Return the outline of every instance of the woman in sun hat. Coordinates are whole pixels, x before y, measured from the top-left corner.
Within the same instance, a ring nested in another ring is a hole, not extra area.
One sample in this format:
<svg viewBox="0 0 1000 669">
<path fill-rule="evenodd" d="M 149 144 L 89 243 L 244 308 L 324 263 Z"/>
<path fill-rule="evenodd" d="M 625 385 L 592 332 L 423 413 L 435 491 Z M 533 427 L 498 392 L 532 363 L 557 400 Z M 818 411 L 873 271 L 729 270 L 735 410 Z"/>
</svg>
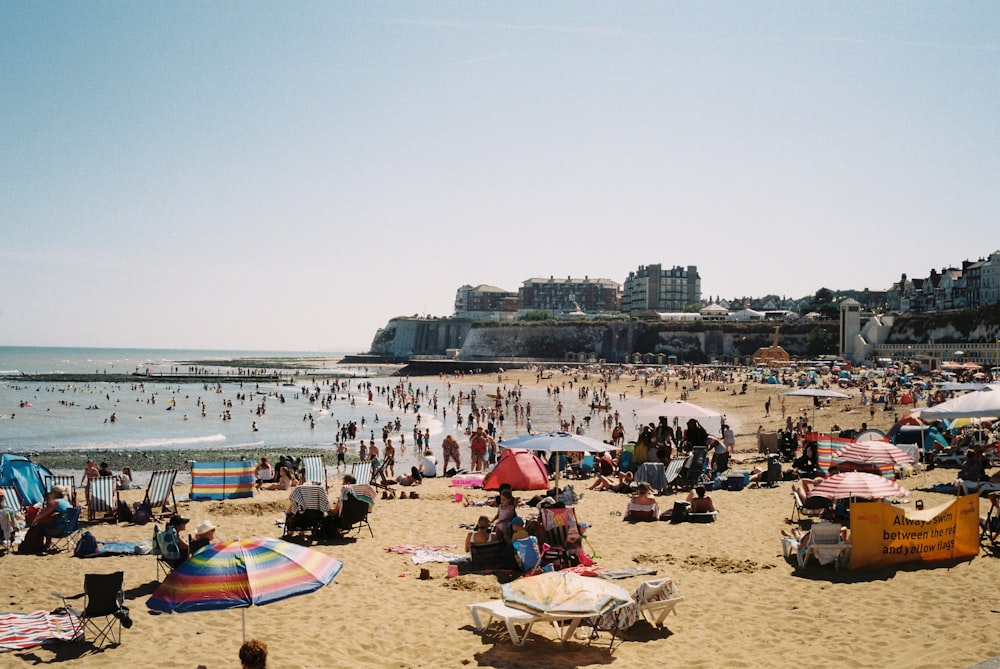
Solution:
<svg viewBox="0 0 1000 669">
<path fill-rule="evenodd" d="M 190 543 L 190 554 L 194 554 L 204 547 L 216 541 L 215 535 L 216 527 L 210 520 L 201 520 L 197 525 L 195 529 L 195 533 Z"/>
</svg>

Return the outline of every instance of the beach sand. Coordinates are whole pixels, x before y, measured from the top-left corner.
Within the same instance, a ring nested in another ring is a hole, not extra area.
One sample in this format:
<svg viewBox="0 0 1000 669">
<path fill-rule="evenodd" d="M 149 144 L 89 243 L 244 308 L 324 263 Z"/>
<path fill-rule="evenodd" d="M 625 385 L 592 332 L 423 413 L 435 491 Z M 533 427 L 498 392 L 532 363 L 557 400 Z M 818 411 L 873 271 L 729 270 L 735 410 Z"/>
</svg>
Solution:
<svg viewBox="0 0 1000 669">
<path fill-rule="evenodd" d="M 608 568 L 652 567 L 659 573 L 616 581 L 631 592 L 643 580 L 670 575 L 686 600 L 660 631 L 640 621 L 609 654 L 606 635 L 592 646 L 575 640 L 561 646 L 550 627 L 538 625 L 523 647 L 514 647 L 496 624 L 484 636 L 474 632 L 467 605 L 499 597 L 500 587 L 495 575 L 465 575 L 448 580 L 446 563 L 429 563 L 430 580 L 420 580 L 410 556 L 386 551 L 390 547 L 415 544 L 452 545 L 461 553 L 467 531 L 458 525 L 474 523 L 483 509 L 456 504 L 447 480 L 434 479 L 419 487 L 420 499 L 379 500 L 370 518 L 374 539 L 364 530 L 347 543 L 317 546 L 318 550 L 343 560 L 344 568 L 331 585 L 314 593 L 251 609 L 164 615 L 149 614 L 144 602 L 157 586 L 154 556 L 76 559 L 66 552 L 38 557 L 8 555 L 0 557 L 4 601 L 0 609 L 7 611 L 51 610 L 61 603 L 49 593 L 79 594 L 85 573 L 122 570 L 134 625 L 123 632 L 123 644 L 94 653 L 88 644 L 56 644 L 0 655 L 0 667 L 14 667 L 65 661 L 76 667 L 236 667 L 244 613 L 248 638 L 263 639 L 270 649 L 269 667 L 546 667 L 645 667 L 661 665 L 689 667 L 904 667 L 908 669 L 964 667 L 1000 654 L 1000 636 L 995 631 L 1000 599 L 995 590 L 1000 561 L 989 555 L 945 566 L 852 572 L 814 565 L 800 573 L 782 557 L 779 535 L 792 511 L 791 486 L 711 493 L 720 512 L 715 524 L 624 523 L 621 519 L 628 497 L 610 492 L 587 492 L 577 506 L 578 519 L 591 525 L 586 536 L 600 566 Z M 192 527 L 203 518 L 217 523 L 219 539 L 281 535 L 275 521 L 282 517 L 288 493 L 268 490 L 250 499 L 180 504 Z M 746 395 L 731 395 L 729 391 L 699 390 L 689 400 L 725 412 L 737 429 L 739 450 L 750 457 L 758 424 L 770 430 L 781 423 L 779 387 L 752 386 Z M 502 384 L 520 381 L 533 397 L 533 429 L 549 429 L 553 414 L 542 385 L 570 379 L 559 375 L 540 383 L 528 371 L 504 373 Z M 611 388 L 623 416 L 663 398 L 648 392 L 640 401 L 638 381 L 623 380 Z M 949 499 L 920 489 L 953 478 L 956 471 L 939 469 L 901 481 L 929 507 Z M 137 541 L 151 537 L 152 526 L 98 524 L 89 528 L 99 540 Z M 855 427 L 870 416 L 835 405 L 817 412 L 818 428 Z M 494 392 L 497 374 L 461 378 L 461 383 Z M 581 417 L 585 410 L 570 390 L 561 393 L 566 412 Z M 873 425 L 885 429 L 892 423 L 892 414 L 880 412 Z M 661 510 L 669 509 L 680 495 L 658 497 Z M 772 396 L 771 418 L 763 418 L 763 403 Z M 123 498 L 140 500 L 144 491 L 127 491 Z M 624 421 L 630 440 L 636 436 L 630 419 Z M 790 412 L 808 404 L 788 401 Z M 472 498 L 485 499 L 483 491 L 470 491 Z M 508 419 L 507 437 L 518 431 Z M 596 425 L 589 434 L 605 437 Z M 579 492 L 587 483 L 573 482 Z"/>
</svg>

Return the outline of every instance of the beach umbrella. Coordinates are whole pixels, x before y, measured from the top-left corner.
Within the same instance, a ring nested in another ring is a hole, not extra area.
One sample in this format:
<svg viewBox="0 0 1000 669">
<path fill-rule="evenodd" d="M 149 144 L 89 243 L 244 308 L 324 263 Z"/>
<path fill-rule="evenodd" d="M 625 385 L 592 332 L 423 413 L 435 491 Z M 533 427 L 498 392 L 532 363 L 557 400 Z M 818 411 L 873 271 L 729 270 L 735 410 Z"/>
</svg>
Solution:
<svg viewBox="0 0 1000 669">
<path fill-rule="evenodd" d="M 828 477 L 810 491 L 809 497 L 822 497 L 834 500 L 851 498 L 880 499 L 891 497 L 908 497 L 909 491 L 894 481 L 874 474 L 859 472 L 847 472 Z"/>
<path fill-rule="evenodd" d="M 501 442 L 505 449 L 515 448 L 538 452 L 555 453 L 559 454 L 568 452 L 597 453 L 615 449 L 614 447 L 599 440 L 583 435 L 578 435 L 562 431 L 552 431 L 544 433 L 520 435 L 508 441 Z M 560 472 L 559 459 L 557 454 L 555 470 L 555 486 L 558 493 Z"/>
<path fill-rule="evenodd" d="M 576 617 L 599 616 L 621 606 L 627 605 L 633 601 L 629 592 L 620 586 L 600 578 L 582 576 L 572 571 L 555 571 L 519 579 L 501 586 L 502 600 L 509 606 L 537 615 Z"/>
<path fill-rule="evenodd" d="M 781 393 L 781 395 L 788 396 L 810 397 L 838 399 L 845 399 L 850 397 L 849 395 L 835 391 L 821 388 L 807 387 Z"/>
<path fill-rule="evenodd" d="M 907 453 L 887 441 L 855 441 L 841 448 L 836 455 L 837 459 L 848 462 L 868 464 L 908 464 L 913 462 L 913 458 Z"/>
<path fill-rule="evenodd" d="M 152 610 L 166 613 L 247 608 L 253 605 L 260 606 L 293 596 L 310 593 L 330 583 L 342 568 L 342 562 L 313 549 L 273 538 L 257 537 L 211 544 L 190 557 L 167 576 L 145 604 Z M 245 641 L 245 614 L 244 610 L 243 633 Z"/>
<path fill-rule="evenodd" d="M 926 409 L 921 409 L 918 414 L 921 419 L 928 422 L 938 419 L 985 417 L 995 418 L 1000 416 L 1000 385 L 993 384 L 982 389 L 971 392 Z"/>
</svg>

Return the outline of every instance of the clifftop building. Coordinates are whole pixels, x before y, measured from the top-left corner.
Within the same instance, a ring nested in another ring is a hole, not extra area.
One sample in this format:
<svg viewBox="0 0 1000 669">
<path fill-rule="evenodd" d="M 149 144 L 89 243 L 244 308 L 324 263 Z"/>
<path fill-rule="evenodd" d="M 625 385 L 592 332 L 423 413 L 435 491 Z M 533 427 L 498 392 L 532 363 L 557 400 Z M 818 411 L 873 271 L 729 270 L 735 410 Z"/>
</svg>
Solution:
<svg viewBox="0 0 1000 669">
<path fill-rule="evenodd" d="M 582 279 L 567 278 L 563 279 L 550 276 L 548 279 L 540 278 L 533 278 L 525 280 L 518 292 L 520 313 L 524 314 L 531 311 L 546 311 L 556 317 L 581 311 L 587 314 L 612 314 L 621 311 L 621 285 L 608 279 L 591 279 L 586 276 Z"/>
<path fill-rule="evenodd" d="M 681 267 L 677 266 L 665 270 L 659 263 L 644 266 L 639 266 L 638 270 L 630 272 L 624 283 L 621 304 L 621 310 L 626 313 L 631 313 L 649 310 L 660 312 L 683 312 L 690 306 L 701 303 L 701 282 L 696 266 Z"/>
<path fill-rule="evenodd" d="M 463 285 L 457 290 L 455 302 L 455 317 L 479 321 L 503 321 L 514 320 L 518 312 L 518 293 L 504 290 L 494 286 L 482 284 L 477 286 Z"/>
</svg>

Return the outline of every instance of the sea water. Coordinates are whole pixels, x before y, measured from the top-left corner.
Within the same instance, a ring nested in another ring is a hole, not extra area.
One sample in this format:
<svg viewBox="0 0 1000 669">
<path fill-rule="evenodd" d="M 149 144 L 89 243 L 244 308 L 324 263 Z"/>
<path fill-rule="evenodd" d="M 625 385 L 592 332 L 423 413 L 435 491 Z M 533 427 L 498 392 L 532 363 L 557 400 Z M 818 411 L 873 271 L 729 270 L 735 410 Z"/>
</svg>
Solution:
<svg viewBox="0 0 1000 669">
<path fill-rule="evenodd" d="M 153 449 L 264 448 L 280 453 L 296 454 L 334 449 L 339 427 L 353 420 L 360 427 L 356 438 L 375 439 L 381 448 L 382 425 L 399 419 L 402 429 L 392 435 L 397 449 L 397 471 L 407 471 L 415 463 L 413 429 L 430 430 L 432 438 L 441 436 L 445 429 L 439 409 L 448 405 L 446 383 L 427 384 L 423 378 L 411 381 L 430 395 L 438 391 L 439 412 L 425 406 L 415 411 L 390 410 L 383 395 L 374 392 L 371 404 L 359 384 L 394 386 L 400 379 L 371 376 L 371 369 L 322 363 L 342 357 L 339 353 L 18 347 L 0 347 L 0 374 L 151 374 L 122 382 L 25 381 L 16 378 L 0 381 L 0 451 L 29 452 L 102 449 L 139 453 Z M 210 364 L 242 358 L 317 362 L 317 367 L 266 370 L 281 376 L 251 382 L 225 378 L 235 368 Z M 156 373 L 188 373 L 188 361 L 199 361 L 199 370 L 221 374 L 217 382 L 171 383 L 156 380 Z M 329 382 L 295 377 L 314 372 L 346 376 L 329 409 L 310 399 L 317 383 L 323 396 L 330 394 Z M 358 454 L 358 441 L 348 441 L 349 453 Z M 405 434 L 407 454 L 399 449 L 400 433 Z M 449 410 L 449 422 L 454 427 L 453 411 Z"/>
</svg>

